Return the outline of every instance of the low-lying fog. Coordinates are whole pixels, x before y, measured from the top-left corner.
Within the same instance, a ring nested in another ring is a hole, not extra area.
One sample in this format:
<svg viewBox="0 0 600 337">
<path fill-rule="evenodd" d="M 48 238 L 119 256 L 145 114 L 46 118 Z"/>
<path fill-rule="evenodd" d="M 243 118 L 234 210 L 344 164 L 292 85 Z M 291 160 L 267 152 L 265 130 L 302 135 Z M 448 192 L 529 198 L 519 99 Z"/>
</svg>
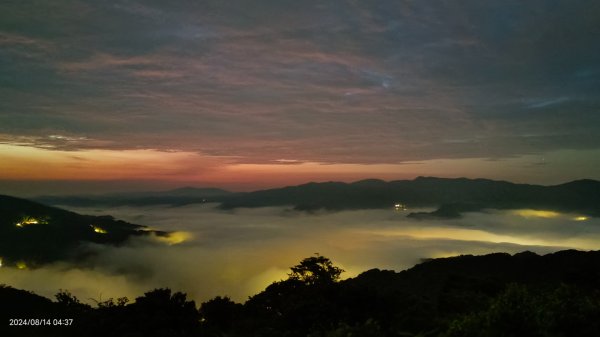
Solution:
<svg viewBox="0 0 600 337">
<path fill-rule="evenodd" d="M 407 218 L 405 213 L 392 210 L 367 210 L 309 213 L 297 212 L 284 208 L 239 209 L 231 211 L 220 210 L 209 204 L 178 207 L 158 206 L 101 209 L 87 208 L 69 209 L 84 214 L 110 214 L 116 218 L 162 230 L 177 231 L 168 241 L 160 242 L 140 237 L 121 247 L 93 246 L 98 253 L 85 267 L 59 263 L 38 269 L 20 270 L 4 267 L 0 269 L 0 282 L 17 288 L 26 289 L 51 298 L 60 289 L 67 289 L 86 302 L 114 297 L 127 296 L 131 299 L 157 287 L 166 287 L 185 292 L 199 303 L 218 295 L 227 295 L 240 302 L 265 288 L 269 283 L 285 278 L 289 268 L 304 258 L 319 253 L 333 260 L 335 264 L 346 270 L 343 277 L 352 277 L 363 271 L 373 268 L 400 270 L 408 268 L 426 258 L 444 257 L 462 254 L 483 254 L 493 252 L 507 252 L 512 253 L 529 250 L 539 253 L 546 253 L 567 248 L 587 250 L 597 249 L 600 244 L 600 219 L 589 219 L 580 215 L 528 210 L 512 211 L 491 211 L 484 213 L 467 213 L 462 219 L 448 220 L 418 220 Z"/>
</svg>

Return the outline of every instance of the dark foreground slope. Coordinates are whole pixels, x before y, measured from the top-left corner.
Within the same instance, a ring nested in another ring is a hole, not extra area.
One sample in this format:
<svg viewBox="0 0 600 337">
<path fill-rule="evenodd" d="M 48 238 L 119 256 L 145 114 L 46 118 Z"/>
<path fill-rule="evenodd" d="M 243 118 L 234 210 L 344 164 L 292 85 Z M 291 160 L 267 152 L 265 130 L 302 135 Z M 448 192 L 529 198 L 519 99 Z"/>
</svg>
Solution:
<svg viewBox="0 0 600 337">
<path fill-rule="evenodd" d="M 95 308 L 81 304 L 77 299 L 64 292 L 58 294 L 56 303 L 28 293 L 5 287 L 0 289 L 0 303 L 3 320 L 17 312 L 23 317 L 68 317 L 74 319 L 71 326 L 37 327 L 4 327 L 3 337 L 27 332 L 40 336 L 293 336 L 567 336 L 600 336 L 600 252 L 563 251 L 543 256 L 528 252 L 512 255 L 499 253 L 482 256 L 465 256 L 431 260 L 399 273 L 374 269 L 342 282 L 338 280 L 341 270 L 333 266 L 329 260 L 321 256 L 307 258 L 292 269 L 288 279 L 274 283 L 241 305 L 223 297 L 217 297 L 202 304 L 199 309 L 181 293 L 173 293 L 168 289 L 157 289 L 137 298 L 131 305 L 124 299 L 103 301 Z M 22 305 L 16 312 L 12 308 L 22 300 L 30 304 L 24 312 Z M 46 316 L 43 310 L 50 310 Z"/>
<path fill-rule="evenodd" d="M 109 216 L 94 216 L 82 215 L 68 211 L 23 199 L 0 195 L 0 257 L 4 266 L 16 265 L 22 268 L 30 267 L 48 262 L 78 258 L 82 257 L 82 251 L 78 249 L 82 243 L 111 244 L 119 244 L 134 236 L 147 235 L 152 232 L 144 230 L 143 226 L 136 225 L 115 219 Z M 160 235 L 164 233 L 154 233 Z"/>
</svg>

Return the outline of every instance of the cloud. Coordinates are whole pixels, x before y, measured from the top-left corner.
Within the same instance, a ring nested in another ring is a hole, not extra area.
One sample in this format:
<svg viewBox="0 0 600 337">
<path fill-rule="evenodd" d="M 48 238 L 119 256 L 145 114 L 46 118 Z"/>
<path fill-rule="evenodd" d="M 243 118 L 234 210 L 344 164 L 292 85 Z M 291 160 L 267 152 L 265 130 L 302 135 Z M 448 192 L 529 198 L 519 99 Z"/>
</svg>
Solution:
<svg viewBox="0 0 600 337">
<path fill-rule="evenodd" d="M 556 98 L 553 98 L 545 100 L 538 100 L 530 104 L 529 105 L 530 108 L 542 108 L 557 104 L 564 103 L 562 102 L 566 102 L 570 99 L 567 97 L 560 97 Z"/>
<path fill-rule="evenodd" d="M 499 2 L 423 3 L 407 1 L 358 2 L 337 0 L 330 3 L 273 1 L 251 4 L 240 0 L 224 4 L 218 1 L 169 3 L 130 1 L 91 3 L 79 1 L 56 1 L 31 9 L 26 2 L 3 4 L 0 28 L 0 42 L 13 57 L 0 60 L 0 67 L 6 74 L 0 106 L 0 132 L 18 137 L 59 134 L 96 139 L 95 148 L 165 148 L 232 156 L 242 162 L 266 162 L 295 156 L 312 162 L 385 163 L 444 158 L 500 158 L 565 149 L 597 148 L 599 144 L 595 92 L 598 72 L 592 71 L 600 50 L 593 41 L 600 15 L 591 2 Z M 470 135 L 472 142 L 458 144 L 445 141 Z M 556 105 L 557 96 L 573 98 Z M 536 133 L 534 138 L 522 135 L 524 129 Z M 81 15 L 68 15 L 74 9 Z"/>
<path fill-rule="evenodd" d="M 482 254 L 500 251 L 514 253 L 526 250 L 544 253 L 566 248 L 593 249 L 600 238 L 598 219 L 577 220 L 575 214 L 552 213 L 552 217 L 535 217 L 540 211 L 471 213 L 459 220 L 420 221 L 410 219 L 392 210 L 367 210 L 308 214 L 278 207 L 221 211 L 208 204 L 179 207 L 126 207 L 107 209 L 87 208 L 76 210 L 82 213 L 104 214 L 108 213 L 125 220 L 150 226 L 154 228 L 187 233 L 178 244 L 168 245 L 149 239 L 137 239 L 122 247 L 89 246 L 98 254 L 83 264 L 73 265 L 61 263 L 34 270 L 18 270 L 3 267 L 0 282 L 36 291 L 50 297 L 60 288 L 67 288 L 82 299 L 127 296 L 133 298 L 154 287 L 168 287 L 186 292 L 193 298 L 200 302 L 218 295 L 229 295 L 239 302 L 262 290 L 270 283 L 285 278 L 289 268 L 302 259 L 317 252 L 330 258 L 347 271 L 344 276 L 351 277 L 370 268 L 401 270 L 412 266 L 425 258 L 451 256 L 461 254 Z"/>
</svg>

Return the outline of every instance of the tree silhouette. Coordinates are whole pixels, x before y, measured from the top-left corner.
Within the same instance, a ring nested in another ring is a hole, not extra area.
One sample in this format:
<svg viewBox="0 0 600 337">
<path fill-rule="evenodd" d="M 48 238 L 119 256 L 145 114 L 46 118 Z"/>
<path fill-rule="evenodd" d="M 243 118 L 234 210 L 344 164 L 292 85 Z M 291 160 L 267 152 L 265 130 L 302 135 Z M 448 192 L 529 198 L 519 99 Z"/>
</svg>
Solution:
<svg viewBox="0 0 600 337">
<path fill-rule="evenodd" d="M 62 290 L 57 294 L 55 302 L 25 291 L 0 285 L 0 314 L 5 322 L 14 317 L 43 317 L 51 315 L 73 319 L 73 325 L 66 327 L 0 325 L 0 336 L 95 337 L 117 336 L 138 337 L 200 336 L 209 337 L 294 337 L 301 336 L 324 337 L 361 336 L 397 337 L 402 336 L 461 337 L 600 337 L 600 251 L 584 252 L 564 251 L 543 256 L 530 253 L 512 255 L 492 254 L 480 257 L 466 256 L 432 260 L 400 273 L 372 269 L 353 278 L 337 282 L 343 270 L 333 266 L 330 260 L 319 255 L 307 258 L 292 268 L 288 279 L 275 282 L 240 305 L 225 297 L 218 297 L 203 303 L 199 311 L 186 294 L 165 289 L 155 289 L 129 303 L 126 298 L 109 299 L 92 306 L 82 303 L 68 291 Z"/>
<path fill-rule="evenodd" d="M 56 301 L 59 307 L 64 311 L 71 314 L 80 315 L 83 313 L 92 309 L 89 305 L 82 303 L 77 297 L 73 295 L 67 290 L 59 289 L 59 293 L 55 294 Z"/>
<path fill-rule="evenodd" d="M 229 297 L 224 297 L 218 296 L 208 301 L 201 304 L 199 312 L 203 326 L 207 332 L 219 331 L 226 332 L 230 331 L 233 325 L 241 316 L 243 307 L 242 304 L 233 302 Z"/>
<path fill-rule="evenodd" d="M 194 334 L 199 325 L 199 315 L 194 301 L 188 301 L 186 293 L 178 292 L 172 293 L 171 289 L 167 288 L 161 288 L 145 293 L 144 296 L 136 298 L 135 302 L 126 308 L 130 308 L 130 332 L 136 331 L 140 336 L 186 336 Z"/>
<path fill-rule="evenodd" d="M 288 275 L 290 280 L 297 280 L 309 285 L 333 283 L 338 281 L 341 274 L 344 270 L 340 268 L 333 266 L 331 260 L 317 253 L 316 256 L 303 259 L 299 264 L 291 268 L 292 272 Z"/>
</svg>

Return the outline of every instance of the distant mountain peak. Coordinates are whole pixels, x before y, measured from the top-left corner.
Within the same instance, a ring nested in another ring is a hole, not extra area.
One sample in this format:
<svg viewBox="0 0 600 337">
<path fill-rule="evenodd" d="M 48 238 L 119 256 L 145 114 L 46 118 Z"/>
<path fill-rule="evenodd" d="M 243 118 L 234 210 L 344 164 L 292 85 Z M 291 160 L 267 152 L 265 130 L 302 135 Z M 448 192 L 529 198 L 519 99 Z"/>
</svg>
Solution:
<svg viewBox="0 0 600 337">
<path fill-rule="evenodd" d="M 353 185 L 379 185 L 386 184 L 389 182 L 380 179 L 376 179 L 372 178 L 374 179 L 367 179 L 361 180 L 351 183 Z"/>
</svg>

